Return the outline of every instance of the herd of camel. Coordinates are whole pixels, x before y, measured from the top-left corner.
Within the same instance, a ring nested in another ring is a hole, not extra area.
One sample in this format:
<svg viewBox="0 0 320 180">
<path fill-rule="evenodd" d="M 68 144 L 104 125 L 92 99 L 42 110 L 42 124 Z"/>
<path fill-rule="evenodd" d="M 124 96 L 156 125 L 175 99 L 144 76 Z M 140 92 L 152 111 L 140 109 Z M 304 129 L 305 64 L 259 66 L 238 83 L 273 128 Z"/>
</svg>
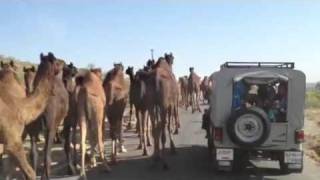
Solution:
<svg viewBox="0 0 320 180">
<path fill-rule="evenodd" d="M 64 140 L 64 147 L 69 173 L 76 174 L 77 156 L 77 132 L 80 132 L 80 177 L 86 180 L 86 159 L 90 158 L 89 167 L 97 166 L 95 155 L 98 154 L 106 171 L 112 171 L 105 157 L 104 145 L 106 124 L 104 119 L 108 119 L 111 142 L 111 163 L 116 163 L 118 148 L 122 149 L 122 120 L 127 103 L 130 103 L 130 116 L 127 128 L 131 128 L 132 110 L 134 105 L 140 143 L 138 148 L 142 150 L 143 156 L 148 154 L 147 146 L 151 146 L 151 141 L 149 135 L 151 133 L 153 138 L 153 157 L 156 162 L 160 162 L 164 169 L 168 168 L 165 151 L 166 138 L 169 137 L 171 154 L 176 152 L 173 135 L 178 133 L 180 123 L 178 109 L 180 105 L 187 109 L 190 105 L 193 112 L 197 111 L 201 112 L 199 104 L 200 95 L 202 92 L 204 99 L 208 100 L 210 89 L 210 81 L 206 76 L 201 83 L 200 77 L 190 67 L 190 75 L 181 77 L 177 81 L 172 69 L 174 58 L 171 52 L 156 60 L 148 60 L 145 66 L 136 72 L 131 66 L 125 70 L 121 63 L 115 64 L 112 70 L 108 71 L 104 78 L 101 69 L 95 68 L 79 73 L 77 68 L 72 63 L 67 64 L 50 52 L 46 55 L 40 53 L 40 62 L 37 68 L 33 67 L 24 67 L 24 84 L 20 81 L 17 75 L 17 67 L 13 62 L 5 63 L 1 62 L 0 79 L 0 144 L 3 144 L 5 153 L 9 156 L 3 159 L 5 178 L 10 179 L 17 165 L 26 179 L 35 180 L 38 163 L 38 150 L 37 143 L 40 133 L 43 133 L 45 141 L 43 166 L 41 170 L 41 179 L 50 179 L 51 149 L 55 141 L 59 141 L 59 127 L 63 127 L 62 133 Z M 29 136 L 31 145 L 30 152 L 30 165 L 27 159 L 24 148 L 23 143 L 27 136 Z M 130 77 L 130 87 L 126 85 L 125 73 Z M 90 145 L 90 154 L 87 153 L 87 141 Z M 151 123 L 151 132 L 148 130 Z"/>
</svg>

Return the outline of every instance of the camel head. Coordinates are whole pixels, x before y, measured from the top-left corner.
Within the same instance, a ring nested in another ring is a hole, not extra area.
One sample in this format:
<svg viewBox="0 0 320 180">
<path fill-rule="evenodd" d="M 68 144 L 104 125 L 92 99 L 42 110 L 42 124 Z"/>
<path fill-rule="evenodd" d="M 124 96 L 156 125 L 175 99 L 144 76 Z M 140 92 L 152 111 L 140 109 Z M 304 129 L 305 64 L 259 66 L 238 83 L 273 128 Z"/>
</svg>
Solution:
<svg viewBox="0 0 320 180">
<path fill-rule="evenodd" d="M 165 53 L 164 57 L 168 64 L 171 66 L 173 65 L 174 57 L 172 53 L 166 54 L 168 53 Z"/>
<path fill-rule="evenodd" d="M 28 94 L 32 92 L 33 90 L 33 85 L 32 87 L 34 79 L 35 78 L 36 70 L 34 66 L 28 68 L 24 67 L 23 69 L 24 73 L 24 77 L 26 88 L 26 90 Z"/>
<path fill-rule="evenodd" d="M 49 52 L 48 55 L 44 56 L 42 52 L 40 55 L 40 64 L 39 64 L 37 72 L 35 76 L 33 84 L 34 88 L 36 88 L 41 80 L 48 79 L 46 80 L 53 81 L 54 77 L 59 73 L 59 68 L 56 63 L 57 60 L 56 59 L 53 53 Z"/>
<path fill-rule="evenodd" d="M 123 71 L 124 69 L 124 65 L 123 67 L 122 63 L 114 63 L 114 69 Z"/>
<path fill-rule="evenodd" d="M 64 69 L 63 67 L 63 72 L 62 79 L 63 77 L 63 82 L 65 86 L 68 91 L 68 92 L 72 92 L 75 85 L 73 79 L 76 75 L 78 71 L 76 67 L 72 64 L 74 63 L 70 63 L 69 65 L 65 64 Z"/>
<path fill-rule="evenodd" d="M 126 74 L 130 76 L 134 74 L 134 67 L 130 66 L 129 65 L 125 72 Z"/>
<path fill-rule="evenodd" d="M 4 70 L 17 71 L 18 68 L 15 64 L 13 60 L 9 61 L 11 62 L 5 63 L 2 61 L 1 62 L 1 68 Z"/>
<path fill-rule="evenodd" d="M 190 73 L 193 73 L 194 71 L 194 67 L 190 67 L 189 69 Z"/>
</svg>

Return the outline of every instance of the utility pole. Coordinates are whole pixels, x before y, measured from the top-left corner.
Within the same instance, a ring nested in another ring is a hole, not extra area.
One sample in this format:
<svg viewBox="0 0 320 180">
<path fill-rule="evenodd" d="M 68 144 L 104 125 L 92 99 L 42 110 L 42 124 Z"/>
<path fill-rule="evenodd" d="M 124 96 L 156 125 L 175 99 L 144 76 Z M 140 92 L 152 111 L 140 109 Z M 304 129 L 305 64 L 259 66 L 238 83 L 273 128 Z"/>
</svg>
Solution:
<svg viewBox="0 0 320 180">
<path fill-rule="evenodd" d="M 149 50 L 151 51 L 151 60 L 154 60 L 154 49 Z"/>
</svg>

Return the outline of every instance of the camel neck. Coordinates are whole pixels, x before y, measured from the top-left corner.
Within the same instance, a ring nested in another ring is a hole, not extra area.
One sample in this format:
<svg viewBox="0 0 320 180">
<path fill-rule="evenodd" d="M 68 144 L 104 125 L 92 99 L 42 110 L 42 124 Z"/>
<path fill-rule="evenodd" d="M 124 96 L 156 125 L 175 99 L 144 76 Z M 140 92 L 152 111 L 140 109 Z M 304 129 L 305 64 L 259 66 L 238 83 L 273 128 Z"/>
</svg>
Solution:
<svg viewBox="0 0 320 180">
<path fill-rule="evenodd" d="M 50 93 L 52 89 L 52 84 L 47 80 L 49 79 L 42 79 L 39 84 L 35 89 L 33 93 L 32 93 L 26 98 L 24 98 L 21 104 L 21 108 L 22 116 L 25 121 L 25 124 L 29 124 L 34 121 L 42 114 L 45 109 L 47 105 L 48 100 L 50 96 Z"/>
</svg>

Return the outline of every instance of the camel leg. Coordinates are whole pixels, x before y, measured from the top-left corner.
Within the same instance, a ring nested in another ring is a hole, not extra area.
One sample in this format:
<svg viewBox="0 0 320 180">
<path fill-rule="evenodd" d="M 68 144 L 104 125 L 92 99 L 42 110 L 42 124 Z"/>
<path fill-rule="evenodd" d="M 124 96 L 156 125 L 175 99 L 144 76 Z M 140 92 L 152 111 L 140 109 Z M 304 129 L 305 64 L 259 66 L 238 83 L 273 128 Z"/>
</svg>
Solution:
<svg viewBox="0 0 320 180">
<path fill-rule="evenodd" d="M 31 160 L 33 169 L 36 171 L 37 171 L 38 154 L 37 146 L 37 142 L 36 142 L 37 140 L 36 135 L 33 135 L 29 134 L 31 139 L 30 138 L 31 148 L 30 158 Z"/>
<path fill-rule="evenodd" d="M 114 139 L 112 139 L 112 143 L 110 144 L 112 144 L 111 157 L 111 162 L 112 164 L 116 164 L 116 155 L 117 147 L 116 149 L 117 144 L 116 146 L 116 140 Z"/>
<path fill-rule="evenodd" d="M 97 139 L 98 144 L 99 152 L 100 157 L 103 163 L 104 169 L 105 167 L 106 172 L 110 172 L 111 170 L 111 168 L 109 166 L 105 157 L 104 150 L 104 146 L 103 135 L 105 131 L 103 124 L 104 118 L 104 114 L 103 112 L 101 113 L 98 112 L 97 114 L 98 128 L 98 136 L 96 137 Z"/>
<path fill-rule="evenodd" d="M 147 122 L 146 117 L 146 112 L 145 109 L 142 113 L 142 117 L 141 119 L 142 123 L 141 121 L 142 127 L 141 125 L 142 130 L 142 134 L 141 134 L 143 138 L 142 137 L 143 149 L 143 156 L 147 156 L 148 154 L 146 144 L 146 135 L 147 137 L 146 132 L 146 127 L 147 129 L 146 120 Z"/>
<path fill-rule="evenodd" d="M 46 137 L 46 141 L 44 150 L 45 154 L 44 159 L 44 164 L 43 173 L 41 178 L 42 180 L 47 179 L 49 179 L 51 168 L 51 148 L 54 142 L 54 141 L 56 134 L 56 129 L 53 125 L 52 127 L 54 127 L 48 130 L 47 129 Z"/>
<path fill-rule="evenodd" d="M 139 109 L 135 108 L 136 116 L 136 132 L 140 138 L 140 122 L 139 113 Z"/>
<path fill-rule="evenodd" d="M 150 121 L 150 116 L 148 112 L 147 111 L 146 125 L 146 130 L 147 142 L 147 146 L 153 146 L 151 145 L 150 136 L 150 123 L 149 125 Z"/>
<path fill-rule="evenodd" d="M 162 110 L 161 113 L 161 124 L 160 128 L 161 144 L 162 145 L 161 150 L 160 156 L 163 163 L 163 169 L 165 170 L 169 169 L 168 165 L 165 158 L 165 152 L 166 136 L 166 132 L 165 134 L 166 126 L 166 122 L 167 112 L 166 110 Z"/>
<path fill-rule="evenodd" d="M 28 162 L 26 158 L 25 152 L 22 144 L 21 137 L 16 138 L 13 136 L 12 135 L 13 139 L 7 144 L 6 150 L 17 162 L 22 171 L 28 180 L 34 180 L 36 179 L 36 175 L 34 170 L 31 167 Z"/>
<path fill-rule="evenodd" d="M 196 96 L 196 102 L 198 111 L 201 112 L 201 110 L 199 102 L 200 101 L 199 98 L 199 94 L 197 91 Z"/>
<path fill-rule="evenodd" d="M 174 114 L 175 124 L 175 130 L 174 134 L 179 134 L 180 122 L 178 111 L 178 106 L 176 106 L 175 108 L 174 106 L 174 110 L 173 114 L 174 112 L 173 116 Z"/>
<path fill-rule="evenodd" d="M 76 167 L 77 165 L 77 131 L 76 133 L 77 129 L 77 125 L 74 125 L 72 129 L 72 136 L 73 152 L 73 157 L 72 155 L 73 162 L 73 166 Z"/>
<path fill-rule="evenodd" d="M 71 154 L 70 141 L 71 143 L 71 126 L 69 125 L 65 125 L 63 131 L 63 133 L 65 141 L 64 146 L 64 150 L 65 152 L 68 165 L 68 171 L 70 175 L 72 175 L 76 173 L 75 167 L 73 165 Z"/>
<path fill-rule="evenodd" d="M 129 123 L 128 121 L 127 129 L 130 130 L 132 127 L 131 120 L 132 122 L 132 111 L 133 105 L 130 101 L 129 105 L 130 103 L 129 119 Z"/>
<path fill-rule="evenodd" d="M 81 164 L 80 177 L 85 180 L 87 179 L 86 175 L 85 164 L 86 145 L 87 128 L 87 125 L 85 117 L 84 119 L 83 117 L 80 121 L 80 125 L 81 141 Z"/>
<path fill-rule="evenodd" d="M 142 128 L 143 124 L 142 115 L 142 111 L 140 110 L 136 110 L 137 112 L 137 121 L 140 123 L 136 125 L 139 125 L 139 144 L 137 148 L 138 149 L 140 149 L 138 150 L 142 149 L 143 143 L 143 126 Z"/>
<path fill-rule="evenodd" d="M 9 154 L 4 154 L 3 164 L 3 168 L 4 178 L 6 180 L 11 180 L 12 178 L 12 174 L 14 173 L 15 169 L 15 167 L 13 163 L 14 161 L 13 157 Z"/>
</svg>

